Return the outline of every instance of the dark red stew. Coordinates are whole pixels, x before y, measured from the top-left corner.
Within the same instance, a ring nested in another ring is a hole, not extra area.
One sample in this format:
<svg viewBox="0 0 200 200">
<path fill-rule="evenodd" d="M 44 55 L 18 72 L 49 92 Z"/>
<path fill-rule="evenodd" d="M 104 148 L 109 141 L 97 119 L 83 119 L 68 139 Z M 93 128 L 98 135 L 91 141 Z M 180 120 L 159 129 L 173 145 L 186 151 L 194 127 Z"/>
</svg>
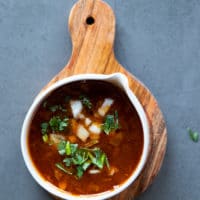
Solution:
<svg viewBox="0 0 200 200">
<path fill-rule="evenodd" d="M 31 122 L 28 140 L 28 144 L 31 157 L 36 168 L 45 179 L 61 189 L 72 193 L 76 195 L 83 194 L 93 194 L 111 190 L 116 186 L 122 184 L 130 176 L 137 166 L 141 157 L 143 146 L 143 132 L 140 120 L 136 111 L 124 92 L 119 88 L 108 82 L 87 80 L 75 82 L 65 85 L 53 92 L 44 100 L 35 114 Z"/>
</svg>

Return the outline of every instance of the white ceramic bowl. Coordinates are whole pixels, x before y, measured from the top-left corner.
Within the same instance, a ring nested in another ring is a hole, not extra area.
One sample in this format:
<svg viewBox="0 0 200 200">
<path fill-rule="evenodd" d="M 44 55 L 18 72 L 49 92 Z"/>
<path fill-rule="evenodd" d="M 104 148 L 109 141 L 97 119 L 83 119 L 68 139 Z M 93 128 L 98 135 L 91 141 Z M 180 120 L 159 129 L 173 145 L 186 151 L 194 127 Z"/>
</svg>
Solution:
<svg viewBox="0 0 200 200">
<path fill-rule="evenodd" d="M 147 118 L 143 108 L 137 98 L 130 89 L 128 83 L 126 76 L 120 73 L 115 73 L 110 75 L 94 74 L 88 74 L 76 75 L 69 77 L 57 82 L 41 93 L 36 97 L 28 112 L 26 116 L 22 127 L 21 136 L 21 148 L 23 157 L 26 165 L 29 171 L 33 177 L 37 182 L 37 183 L 50 193 L 55 196 L 62 199 L 67 200 L 99 200 L 106 199 L 118 194 L 124 190 L 132 183 L 133 183 L 141 172 L 147 160 L 150 137 L 149 134 L 149 126 Z M 32 119 L 39 106 L 44 99 L 53 91 L 64 85 L 81 80 L 100 80 L 108 82 L 118 86 L 123 90 L 124 90 L 138 114 L 142 125 L 144 137 L 144 143 L 143 150 L 140 161 L 137 167 L 133 172 L 131 176 L 122 184 L 116 187 L 112 190 L 97 194 L 89 195 L 74 195 L 68 192 L 63 191 L 44 179 L 39 173 L 35 167 L 31 159 L 28 149 L 27 139 L 28 135 L 29 127 Z"/>
</svg>

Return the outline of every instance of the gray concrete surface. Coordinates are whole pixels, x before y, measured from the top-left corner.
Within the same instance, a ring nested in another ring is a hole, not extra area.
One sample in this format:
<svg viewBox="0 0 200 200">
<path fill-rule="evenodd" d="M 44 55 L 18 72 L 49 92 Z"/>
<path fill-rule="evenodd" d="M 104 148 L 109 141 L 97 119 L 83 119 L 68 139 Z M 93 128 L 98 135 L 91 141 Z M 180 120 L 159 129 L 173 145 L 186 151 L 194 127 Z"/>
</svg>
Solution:
<svg viewBox="0 0 200 200">
<path fill-rule="evenodd" d="M 134 74 L 148 86 L 154 94 L 158 101 L 166 119 L 168 130 L 168 147 L 164 164 L 159 175 L 155 180 L 153 184 L 138 200 L 200 200 L 200 141 L 197 145 L 190 141 L 186 130 L 188 126 L 200 131 L 200 11 L 200 0 L 133 0 L 129 1 L 119 0 L 107 0 L 116 13 L 117 27 L 115 49 L 117 58 L 128 70 Z M 0 0 L 0 130 L 0 200 L 48 200 L 52 198 L 37 185 L 28 172 L 22 158 L 20 148 L 20 132 L 22 123 L 26 113 L 34 98 L 40 90 L 68 61 L 71 51 L 71 44 L 67 26 L 68 14 L 75 0 Z"/>
</svg>

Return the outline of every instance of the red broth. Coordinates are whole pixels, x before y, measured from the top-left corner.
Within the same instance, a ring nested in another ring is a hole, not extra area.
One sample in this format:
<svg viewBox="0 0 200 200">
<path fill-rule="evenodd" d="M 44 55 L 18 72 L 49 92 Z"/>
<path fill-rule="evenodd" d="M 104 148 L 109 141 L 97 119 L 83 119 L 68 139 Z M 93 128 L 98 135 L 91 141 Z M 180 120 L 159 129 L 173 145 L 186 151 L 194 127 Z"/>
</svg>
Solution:
<svg viewBox="0 0 200 200">
<path fill-rule="evenodd" d="M 93 194 L 107 191 L 113 189 L 113 187 L 121 184 L 128 179 L 136 168 L 140 160 L 143 149 L 143 144 L 144 142 L 142 126 L 138 114 L 124 92 L 119 88 L 109 83 L 102 81 L 95 81 L 90 80 L 74 82 L 63 86 L 50 94 L 40 105 L 33 118 L 30 126 L 28 138 L 28 144 L 30 155 L 35 166 L 44 179 L 45 179 L 61 189 L 72 193 L 76 195 L 85 194 Z M 82 124 L 88 132 L 90 132 L 84 122 L 85 119 L 79 117 L 74 119 L 71 107 L 70 106 L 70 101 L 75 100 L 79 100 L 82 93 L 88 98 L 93 108 L 90 109 L 84 105 L 81 114 L 88 118 L 93 122 L 100 124 L 103 124 L 107 115 L 112 115 L 116 110 L 118 114 L 119 128 L 106 135 L 101 126 L 101 132 L 98 136 L 98 143 L 94 143 L 91 148 L 100 148 L 107 156 L 109 163 L 109 168 L 105 166 L 100 170 L 93 170 L 93 174 L 89 166 L 80 179 L 75 176 L 67 174 L 54 165 L 61 162 L 64 167 L 63 160 L 66 157 L 58 154 L 57 144 L 52 144 L 49 140 L 52 130 L 47 132 L 48 141 L 44 142 L 42 138 L 41 127 L 41 123 L 48 122 L 53 117 L 58 115 L 61 119 L 68 116 L 68 126 L 62 131 L 54 131 L 54 134 L 60 134 L 61 138 L 72 143 L 76 143 L 81 147 L 90 144 L 91 141 L 94 141 L 93 135 L 87 137 L 86 141 L 82 141 L 77 135 L 77 125 Z M 105 116 L 99 116 L 98 111 L 106 98 L 111 98 L 114 102 L 109 108 Z"/>
</svg>

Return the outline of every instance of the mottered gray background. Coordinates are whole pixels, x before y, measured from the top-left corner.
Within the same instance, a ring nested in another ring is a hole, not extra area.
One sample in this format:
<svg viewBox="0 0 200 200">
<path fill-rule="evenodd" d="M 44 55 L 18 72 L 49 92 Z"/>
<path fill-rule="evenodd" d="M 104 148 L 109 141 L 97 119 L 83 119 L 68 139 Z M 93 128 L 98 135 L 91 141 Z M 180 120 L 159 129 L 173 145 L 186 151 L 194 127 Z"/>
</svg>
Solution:
<svg viewBox="0 0 200 200">
<path fill-rule="evenodd" d="M 195 144 L 189 139 L 186 128 L 190 127 L 200 131 L 200 14 L 200 0 L 131 0 L 127 1 L 121 0 L 105 0 L 111 5 L 115 12 L 117 21 L 115 48 L 116 56 L 122 65 L 136 76 L 148 86 L 157 99 L 166 119 L 168 131 L 168 142 L 167 151 L 163 166 L 158 176 L 151 187 L 137 199 L 142 200 L 195 200 L 200 199 L 200 143 Z M 49 200 L 53 198 L 38 186 L 26 169 L 20 150 L 20 131 L 26 113 L 34 98 L 43 86 L 57 73 L 62 69 L 69 59 L 71 52 L 71 43 L 67 25 L 69 12 L 76 0 L 0 0 L 0 200 Z"/>
</svg>

